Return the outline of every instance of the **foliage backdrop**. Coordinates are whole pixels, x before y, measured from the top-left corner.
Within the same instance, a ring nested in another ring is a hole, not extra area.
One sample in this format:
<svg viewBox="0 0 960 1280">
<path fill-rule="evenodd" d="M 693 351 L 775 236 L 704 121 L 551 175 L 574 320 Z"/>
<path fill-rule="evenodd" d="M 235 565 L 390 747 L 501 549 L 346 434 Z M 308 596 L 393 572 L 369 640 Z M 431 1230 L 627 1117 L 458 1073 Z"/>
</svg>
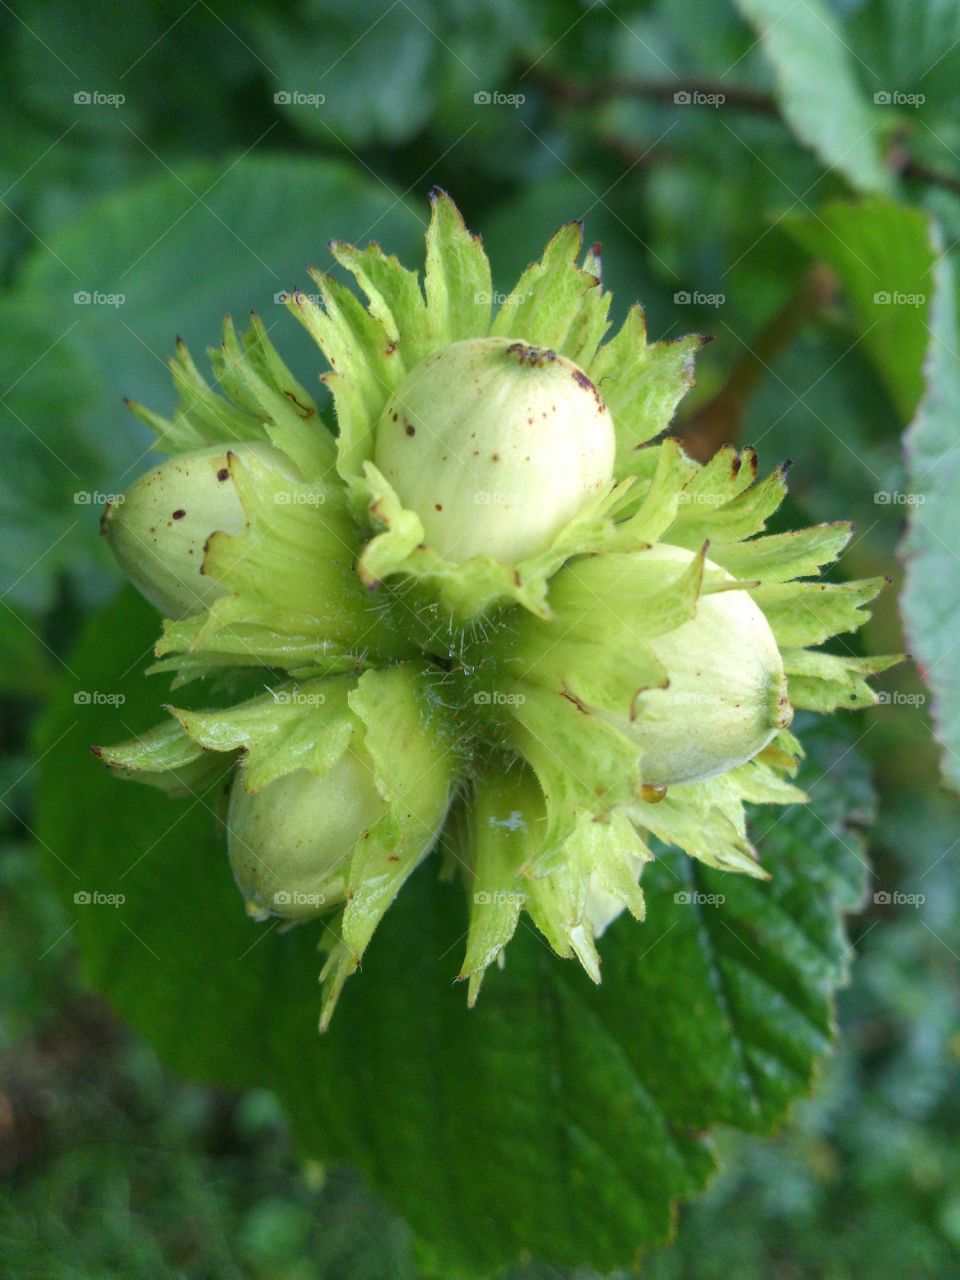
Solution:
<svg viewBox="0 0 960 1280">
<path fill-rule="evenodd" d="M 839 1049 L 773 1140 L 721 1130 L 722 1171 L 702 1198 L 681 1209 L 676 1243 L 643 1259 L 650 1277 L 960 1276 L 960 1161 L 950 1137 L 958 1121 L 957 803 L 948 787 L 960 782 L 960 661 L 957 487 L 960 392 L 952 250 L 960 231 L 960 6 L 953 0 L 664 0 L 660 3 L 380 0 L 130 6 L 21 0 L 0 12 L 5 93 L 0 104 L 0 379 L 4 464 L 0 478 L 0 689 L 3 693 L 0 1086 L 7 1101 L 0 1153 L 3 1264 L 11 1275 L 356 1277 L 485 1274 L 502 1265 L 524 1280 L 623 1266 L 668 1227 L 670 1197 L 696 1191 L 715 1160 L 698 1131 L 719 1122 L 758 1132 L 780 1118 L 830 1038 L 830 991 L 856 958 L 839 1006 Z M 767 467 L 792 457 L 790 523 L 853 516 L 858 533 L 842 572 L 894 578 L 862 642 L 868 652 L 909 648 L 927 683 L 907 666 L 884 680 L 884 705 L 811 740 L 811 808 L 758 833 L 777 876 L 769 897 L 725 879 L 725 925 L 677 909 L 671 861 L 650 878 L 650 924 L 610 932 L 602 997 L 530 942 L 511 956 L 507 986 L 468 1017 L 436 961 L 461 931 L 445 889 L 423 872 L 386 924 L 318 1059 L 312 1030 L 316 960 L 307 937 L 254 948 L 204 808 L 175 810 L 100 773 L 86 745 L 142 727 L 158 694 L 139 674 L 153 634 L 147 609 L 125 593 L 96 535 L 102 501 L 145 467 L 146 435 L 121 407 L 126 394 L 165 412 L 172 404 L 165 361 L 178 334 L 197 352 L 216 340 L 222 315 L 256 308 L 300 378 L 314 386 L 317 359 L 276 298 L 326 261 L 327 239 L 374 240 L 416 264 L 432 183 L 449 189 L 483 239 L 504 292 L 558 224 L 581 216 L 619 310 L 641 299 L 653 337 L 712 334 L 675 430 L 701 458 L 727 440 L 757 446 Z M 121 888 L 129 901 L 109 918 L 73 901 L 75 892 Z M 140 1035 L 122 1029 L 87 987 L 91 981 Z M 685 1043 L 691 1006 L 709 1043 Z M 76 700 L 85 690 L 125 697 L 123 705 Z"/>
</svg>

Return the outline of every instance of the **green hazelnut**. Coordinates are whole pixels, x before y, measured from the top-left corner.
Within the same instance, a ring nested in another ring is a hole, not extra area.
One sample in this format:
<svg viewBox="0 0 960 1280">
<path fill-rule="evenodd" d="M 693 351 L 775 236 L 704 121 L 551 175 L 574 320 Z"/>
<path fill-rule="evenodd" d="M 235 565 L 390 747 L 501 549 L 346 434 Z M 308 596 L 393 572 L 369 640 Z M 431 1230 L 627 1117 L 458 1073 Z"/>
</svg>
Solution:
<svg viewBox="0 0 960 1280">
<path fill-rule="evenodd" d="M 167 618 L 184 618 L 204 611 L 217 598 L 227 594 L 227 589 L 203 571 L 206 542 L 215 531 L 237 535 L 244 526 L 244 514 L 231 470 L 231 459 L 256 455 L 294 475 L 287 457 L 269 445 L 245 442 L 230 447 L 214 446 L 172 457 L 137 479 L 121 498 L 107 505 L 100 526 L 119 564 L 140 592 Z"/>
<path fill-rule="evenodd" d="M 562 355 L 509 338 L 491 337 L 459 341 L 416 365 L 390 396 L 376 429 L 374 461 L 404 504 L 421 518 L 428 547 L 447 560 L 461 562 L 482 554 L 512 564 L 546 550 L 563 527 L 576 516 L 587 500 L 606 489 L 612 481 L 615 450 L 614 424 L 595 386 L 581 369 Z"/>
<path fill-rule="evenodd" d="M 231 867 L 250 914 L 259 920 L 271 915 L 300 920 L 324 913 L 344 899 L 349 858 L 362 835 L 388 808 L 377 787 L 371 765 L 361 753 L 350 748 L 328 774 L 321 775 L 302 769 L 286 774 L 253 793 L 244 789 L 242 773 L 233 782 L 228 813 L 228 844 Z"/>
</svg>

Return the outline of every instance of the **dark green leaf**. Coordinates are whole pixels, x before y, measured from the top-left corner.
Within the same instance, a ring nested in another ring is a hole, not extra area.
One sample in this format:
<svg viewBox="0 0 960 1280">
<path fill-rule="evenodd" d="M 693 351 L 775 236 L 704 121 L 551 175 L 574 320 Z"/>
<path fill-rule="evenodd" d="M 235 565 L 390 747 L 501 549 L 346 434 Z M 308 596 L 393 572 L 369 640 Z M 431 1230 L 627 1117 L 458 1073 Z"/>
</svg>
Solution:
<svg viewBox="0 0 960 1280">
<path fill-rule="evenodd" d="M 175 804 L 145 788 L 119 783 L 85 752 L 90 743 L 128 736 L 153 722 L 164 692 L 137 670 L 157 626 L 147 606 L 128 593 L 91 627 L 70 665 L 95 697 L 78 706 L 73 681 L 65 679 L 43 726 L 39 826 L 87 974 L 178 1071 L 193 1077 L 276 1089 L 287 1108 L 304 1152 L 320 1158 L 351 1160 L 413 1224 L 430 1265 L 451 1276 L 480 1276 L 525 1250 L 559 1265 L 619 1266 L 670 1230 L 671 1201 L 700 1189 L 714 1164 L 703 1133 L 718 1122 L 766 1131 L 805 1087 L 831 1036 L 831 993 L 843 976 L 848 954 L 839 915 L 858 903 L 863 883 L 862 843 L 848 823 L 868 817 L 869 789 L 846 747 L 822 741 L 808 776 L 816 808 L 763 813 L 757 826 L 770 884 L 714 873 L 667 855 L 647 874 L 648 923 L 620 920 L 603 941 L 604 984 L 595 989 L 576 965 L 558 960 L 529 929 L 514 942 L 504 971 L 490 974 L 476 1010 L 467 1012 L 463 988 L 452 985 L 463 945 L 465 913 L 461 890 L 438 882 L 432 859 L 406 887 L 375 938 L 362 973 L 350 979 L 328 1035 L 316 1035 L 319 925 L 283 933 L 246 919 L 215 829 L 212 794 Z M 106 901 L 74 901 L 77 893 L 105 895 Z"/>
<path fill-rule="evenodd" d="M 828 6 L 820 0 L 735 0 L 736 6 L 757 31 L 765 54 L 776 72 L 778 97 L 784 115 L 799 140 L 816 153 L 824 164 L 841 172 L 859 192 L 882 192 L 890 188 L 890 176 L 882 165 L 878 132 L 883 119 L 857 82 L 854 52 L 846 42 Z"/>
<path fill-rule="evenodd" d="M 27 621 L 27 612 L 49 606 L 55 576 L 68 562 L 90 573 L 97 558 L 96 532 L 104 495 L 97 491 L 97 480 L 110 472 L 108 462 L 85 418 L 96 398 L 97 381 L 83 364 L 75 337 L 80 308 L 60 306 L 57 317 L 44 314 L 44 307 L 30 300 L 0 300 L 0 324 L 5 338 L 0 345 L 0 437 L 3 441 L 4 463 L 0 477 L 0 587 L 3 593 L 3 611 L 24 631 L 37 625 Z"/>
<path fill-rule="evenodd" d="M 930 328 L 930 349 L 926 369 L 927 387 L 916 418 L 904 438 L 909 478 L 910 519 L 904 549 L 908 573 L 901 604 L 909 646 L 933 695 L 933 712 L 941 746 L 943 774 L 952 785 L 960 788 L 960 651 L 957 646 L 960 599 L 956 549 L 960 544 L 960 375 L 957 354 L 958 335 L 954 278 L 951 262 L 944 257 L 938 262 Z"/>
</svg>

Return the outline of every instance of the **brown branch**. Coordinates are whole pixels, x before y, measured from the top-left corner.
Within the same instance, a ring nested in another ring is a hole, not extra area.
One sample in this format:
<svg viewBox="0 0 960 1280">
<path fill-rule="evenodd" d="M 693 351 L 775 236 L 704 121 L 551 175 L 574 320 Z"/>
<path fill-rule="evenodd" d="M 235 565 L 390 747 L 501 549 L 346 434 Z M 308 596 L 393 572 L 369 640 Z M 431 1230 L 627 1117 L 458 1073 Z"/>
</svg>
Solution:
<svg viewBox="0 0 960 1280">
<path fill-rule="evenodd" d="M 645 150 L 641 150 L 612 135 L 604 134 L 598 137 L 598 144 L 610 154 L 615 156 L 628 166 L 630 171 L 642 172 L 659 164 L 682 161 L 682 156 L 675 150 L 659 142 Z"/>
<path fill-rule="evenodd" d="M 547 91 L 558 102 L 571 105 L 594 105 L 620 97 L 640 98 L 669 105 L 674 104 L 677 93 L 718 97 L 726 105 L 760 114 L 777 116 L 780 112 L 777 103 L 771 95 L 739 85 L 728 85 L 722 81 L 696 78 L 665 81 L 630 79 L 626 80 L 611 80 L 589 85 L 581 84 L 538 68 L 529 68 L 518 77 L 522 80 L 527 77 Z"/>
<path fill-rule="evenodd" d="M 695 410 L 679 434 L 685 449 L 697 460 L 705 462 L 724 444 L 736 442 L 740 434 L 747 403 L 758 382 L 774 360 L 792 341 L 805 322 L 833 302 L 839 283 L 833 272 L 824 264 L 814 264 L 807 272 L 799 288 L 771 318 L 737 360 L 724 386 Z"/>
<path fill-rule="evenodd" d="M 914 179 L 932 185 L 939 186 L 954 193 L 960 194 L 960 176 L 947 173 L 930 166 L 910 155 L 905 148 L 898 146 L 892 149 L 888 156 L 888 164 L 891 169 L 905 179 Z"/>
<path fill-rule="evenodd" d="M 607 80 L 601 83 L 583 84 L 533 65 L 519 72 L 519 81 L 527 78 L 544 89 L 558 105 L 579 106 L 597 105 L 619 98 L 636 98 L 668 105 L 674 104 L 678 93 L 719 98 L 722 105 L 764 116 L 779 117 L 781 109 L 773 95 L 742 85 L 728 85 L 722 80 L 697 77 L 669 81 L 640 79 Z M 912 156 L 902 141 L 890 146 L 886 159 L 887 167 L 898 176 L 936 186 L 960 195 L 960 176 L 936 168 Z M 603 142 L 609 149 L 609 139 Z"/>
</svg>

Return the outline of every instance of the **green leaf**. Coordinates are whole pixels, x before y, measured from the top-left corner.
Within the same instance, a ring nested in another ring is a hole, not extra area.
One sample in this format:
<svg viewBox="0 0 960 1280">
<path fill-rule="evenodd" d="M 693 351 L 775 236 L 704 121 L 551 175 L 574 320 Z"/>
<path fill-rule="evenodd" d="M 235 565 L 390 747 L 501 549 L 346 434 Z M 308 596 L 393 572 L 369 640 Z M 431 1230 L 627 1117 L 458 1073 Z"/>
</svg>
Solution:
<svg viewBox="0 0 960 1280">
<path fill-rule="evenodd" d="M 38 698 L 44 693 L 50 680 L 50 663 L 52 656 L 37 629 L 40 624 L 34 616 L 22 617 L 3 601 L 4 607 L 0 609 L 0 693 L 11 694 L 24 698 Z"/>
<path fill-rule="evenodd" d="M 616 335 L 601 346 L 587 368 L 587 372 L 600 391 L 614 421 L 617 440 L 615 475 L 619 478 L 630 472 L 630 460 L 634 450 L 661 433 L 669 426 L 678 403 L 694 381 L 694 356 L 705 340 L 698 335 L 654 343 L 648 343 L 646 321 L 642 308 L 637 304 L 630 308 L 626 321 Z"/>
<path fill-rule="evenodd" d="M 724 544 L 719 551 L 711 550 L 711 556 L 735 577 L 744 580 L 762 576 L 766 582 L 785 581 L 792 578 L 813 576 L 837 558 L 851 537 L 852 529 L 849 523 L 836 522 L 757 538 L 752 541 Z"/>
<path fill-rule="evenodd" d="M 489 262 L 479 236 L 469 231 L 458 208 L 445 192 L 435 188 L 431 193 L 432 214 L 427 236 L 424 288 L 432 340 L 438 346 L 473 337 L 485 336 L 488 331 L 490 312 L 493 297 Z"/>
<path fill-rule="evenodd" d="M 664 316 L 672 294 L 655 272 L 662 264 L 640 252 L 641 242 L 629 222 L 605 201 L 595 199 L 604 191 L 603 178 L 586 165 L 573 174 L 560 165 L 557 170 L 520 186 L 509 198 L 498 201 L 484 216 L 482 227 L 484 245 L 494 272 L 494 288 L 504 296 L 510 292 L 518 277 L 543 254 L 544 232 L 562 226 L 574 217 L 582 220 L 588 244 L 600 246 L 604 290 L 609 292 L 610 319 L 622 323 L 635 299 L 643 299 L 652 315 Z M 513 129 L 511 141 L 518 157 L 524 156 L 520 143 L 529 140 L 542 155 L 542 143 L 521 127 L 522 140 Z M 590 354 L 567 347 L 562 352 L 586 369 Z M 583 267 L 593 275 L 600 274 L 598 261 L 590 254 Z M 586 300 L 602 298 L 601 290 L 590 290 Z M 471 135 L 471 145 L 478 140 L 479 129 Z M 590 161 L 596 158 L 591 147 Z M 609 70 L 605 62 L 603 74 Z"/>
<path fill-rule="evenodd" d="M 242 7 L 247 39 L 261 57 L 272 78 L 276 108 L 313 145 L 362 150 L 378 143 L 394 149 L 427 133 L 447 146 L 475 131 L 481 137 L 491 133 L 499 143 L 489 161 L 515 166 L 515 155 L 504 154 L 504 108 L 477 104 L 490 99 L 489 89 L 510 84 L 517 64 L 532 48 L 548 46 L 562 38 L 572 20 L 561 7 L 551 35 L 550 15 L 529 0 L 451 8 L 440 0 L 417 0 L 398 4 L 393 0 L 355 0 L 346 6 L 337 0 L 296 0 L 284 6 L 251 4 Z M 510 152 L 517 150 L 517 138 L 510 137 Z M 479 168 L 471 154 L 470 170 Z"/>
<path fill-rule="evenodd" d="M 794 707 L 814 710 L 827 714 L 840 708 L 857 709 L 876 704 L 881 696 L 868 685 L 867 678 L 880 673 L 901 661 L 901 656 L 855 657 L 826 653 L 814 650 L 788 650 L 783 651 L 784 668 L 787 675 L 790 701 Z"/>
<path fill-rule="evenodd" d="M 107 495 L 116 491 L 116 477 L 109 474 L 107 451 L 86 416 L 97 395 L 96 379 L 80 358 L 76 341 L 78 318 L 59 298 L 55 316 L 45 315 L 41 300 L 6 296 L 0 303 L 0 325 L 5 336 L 0 348 L 0 433 L 5 461 L 0 476 L 0 585 L 5 611 L 15 610 L 16 625 L 35 628 L 35 623 L 26 621 L 29 613 L 50 605 L 57 574 L 69 563 L 82 570 L 85 593 L 103 598 L 103 591 L 91 591 L 91 582 L 100 587 L 108 559 L 98 546 L 97 529 Z"/>
<path fill-rule="evenodd" d="M 78 305 L 71 338 L 92 369 L 103 375 L 104 390 L 93 409 L 101 434 L 112 419 L 116 424 L 112 464 L 114 477 L 139 460 L 148 436 L 123 416 L 120 400 L 126 393 L 153 407 L 173 403 L 164 359 L 172 353 L 177 333 L 196 352 L 219 340 L 224 314 L 245 317 L 253 306 L 276 344 L 309 391 L 317 392 L 316 348 L 286 314 L 286 292 L 309 285 L 305 263 L 324 254 L 327 240 L 335 234 L 375 225 L 384 245 L 409 257 L 419 249 L 422 221 L 379 184 L 334 161 L 254 154 L 238 161 L 194 162 L 142 185 L 111 195 L 53 236 L 50 253 L 39 250 L 26 261 L 18 286 L 63 328 L 64 311 L 73 318 L 72 296 L 77 289 L 123 296 L 122 305 Z"/>
<path fill-rule="evenodd" d="M 257 791 L 284 775 L 303 768 L 322 775 L 328 773 L 348 749 L 354 729 L 347 708 L 347 694 L 353 678 L 341 676 L 276 687 L 266 694 L 227 709 L 188 711 L 170 708 L 192 743 L 213 752 L 244 751 L 243 782 L 249 792 Z"/>
<path fill-rule="evenodd" d="M 863 611 L 863 606 L 873 600 L 886 585 L 886 579 L 876 578 L 835 583 L 807 582 L 774 583 L 751 589 L 750 595 L 762 608 L 780 647 L 802 647 L 819 645 L 835 635 L 856 631 L 870 616 Z"/>
<path fill-rule="evenodd" d="M 522 336 L 525 341 L 547 347 L 562 349 L 591 292 L 599 292 L 598 276 L 578 266 L 583 234 L 581 223 L 567 222 L 551 237 L 539 261 L 531 264 L 522 274 L 501 305 L 490 331 L 495 336 Z"/>
<path fill-rule="evenodd" d="M 376 140 L 397 145 L 426 124 L 434 105 L 430 71 L 439 48 L 428 24 L 404 6 L 392 6 L 379 0 L 364 0 L 350 9 L 322 0 L 275 11 L 268 7 L 249 7 L 252 36 L 280 89 L 274 100 L 297 128 L 324 145 L 367 145 Z"/>
<path fill-rule="evenodd" d="M 157 655 L 185 654 L 189 661 L 202 654 L 218 663 L 225 654 L 295 671 L 312 666 L 325 671 L 350 670 L 367 650 L 395 652 L 395 639 L 380 625 L 354 572 L 355 534 L 338 493 L 292 480 L 286 470 L 267 459 L 231 454 L 229 465 L 244 510 L 245 526 L 236 536 L 218 530 L 207 541 L 202 572 L 227 587 L 231 594 L 219 596 L 207 612 L 167 623 Z M 220 665 L 233 665 L 232 657 Z"/>
<path fill-rule="evenodd" d="M 403 338 L 404 348 L 401 354 L 407 370 L 430 351 L 429 317 L 420 284 L 418 272 L 406 268 L 394 257 L 386 255 L 376 242 L 360 248 L 342 241 L 332 241 L 329 249 L 336 261 L 353 274 L 367 298 L 371 313 L 382 326 L 389 340 L 397 344 Z"/>
<path fill-rule="evenodd" d="M 302 926 L 284 934 L 246 919 L 206 795 L 175 804 L 148 789 L 121 786 L 86 750 L 87 743 L 143 729 L 155 719 L 157 689 L 135 669 L 156 625 L 149 607 L 129 592 L 91 626 L 70 663 L 86 686 L 125 697 L 121 705 L 73 703 L 73 681 L 59 688 L 42 728 L 38 828 L 89 979 L 155 1046 L 171 1069 L 193 1078 L 274 1089 L 283 1100 L 304 1155 L 354 1164 L 413 1225 L 427 1269 L 453 1277 L 480 1277 L 527 1251 L 560 1267 L 588 1262 L 602 1271 L 632 1264 L 638 1249 L 669 1233 L 673 1201 L 701 1189 L 715 1162 L 704 1132 L 719 1123 L 765 1132 L 810 1084 L 815 1060 L 828 1047 L 832 1030 L 831 993 L 844 976 L 849 952 L 839 917 L 863 892 L 862 840 L 850 823 L 869 819 L 869 788 L 848 744 L 810 735 L 815 751 L 806 777 L 815 803 L 758 821 L 755 838 L 772 880 L 768 883 L 712 872 L 684 858 L 665 856 L 643 873 L 648 922 L 619 919 L 601 942 L 603 984 L 596 989 L 574 963 L 556 958 L 526 929 L 513 941 L 504 971 L 489 971 L 476 1009 L 466 1010 L 463 985 L 454 986 L 467 920 L 461 888 L 439 882 L 432 856 L 403 889 L 343 997 L 329 1034 L 316 1035 L 319 925 Z M 119 906 L 74 901 L 82 892 L 125 895 Z"/>
<path fill-rule="evenodd" d="M 135 780 L 159 788 L 170 795 L 187 796 L 206 789 L 214 780 L 223 780 L 227 775 L 232 761 L 217 758 L 189 738 L 180 724 L 169 720 L 137 736 L 133 740 L 108 747 L 93 746 L 94 753 L 121 777 Z"/>
<path fill-rule="evenodd" d="M 903 549 L 906 566 L 906 580 L 901 605 L 908 644 L 933 695 L 933 717 L 942 747 L 942 768 L 946 780 L 955 787 L 960 787 L 960 653 L 956 646 L 958 612 L 960 608 L 960 580 L 957 573 L 956 547 L 960 546 L 960 448 L 960 373 L 957 366 L 958 335 L 954 275 L 951 261 L 944 257 L 938 263 L 931 319 L 930 348 L 925 371 L 928 385 L 917 415 L 904 438 L 909 480 L 909 525 Z"/>
<path fill-rule="evenodd" d="M 539 827 L 542 834 L 543 799 L 530 773 L 518 770 L 507 776 L 479 782 L 471 812 L 472 837 L 469 847 L 472 853 L 468 882 L 471 899 L 467 944 L 459 978 L 469 978 L 469 1004 L 474 1005 L 484 971 L 503 950 L 515 933 L 527 894 L 520 880 L 524 866 L 541 841 L 523 814 L 538 811 L 541 816 Z"/>
<path fill-rule="evenodd" d="M 882 117 L 870 107 L 857 80 L 853 51 L 845 41 L 828 7 L 820 0 L 735 0 L 736 6 L 758 33 L 764 52 L 776 72 L 778 97 L 783 114 L 799 140 L 812 149 L 825 165 L 842 173 L 857 191 L 882 192 L 890 188 L 890 178 L 881 160 L 878 132 Z"/>
<path fill-rule="evenodd" d="M 826 262 L 836 272 L 853 307 L 863 335 L 863 344 L 889 391 L 903 420 L 908 421 L 915 411 L 923 390 L 922 364 L 927 345 L 934 250 L 929 219 L 923 211 L 879 198 L 858 202 L 832 202 L 814 215 L 785 220 L 784 226 L 813 256 Z"/>
</svg>

